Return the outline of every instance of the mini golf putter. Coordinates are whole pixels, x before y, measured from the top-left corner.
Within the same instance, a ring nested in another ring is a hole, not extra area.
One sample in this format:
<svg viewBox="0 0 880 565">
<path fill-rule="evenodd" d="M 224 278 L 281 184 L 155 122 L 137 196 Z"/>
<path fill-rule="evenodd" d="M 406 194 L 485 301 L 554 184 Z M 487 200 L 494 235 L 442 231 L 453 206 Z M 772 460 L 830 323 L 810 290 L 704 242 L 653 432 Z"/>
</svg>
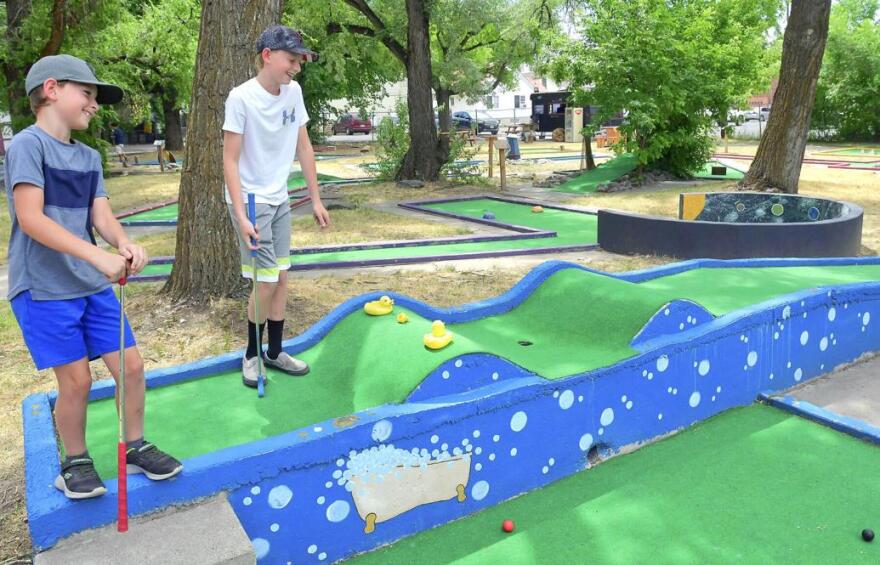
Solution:
<svg viewBox="0 0 880 565">
<path fill-rule="evenodd" d="M 118 280 L 119 288 L 120 316 L 119 321 L 119 369 L 118 390 L 119 398 L 118 421 L 117 478 L 117 532 L 123 533 L 128 531 L 127 493 L 127 449 L 125 433 L 126 422 L 125 413 L 125 294 L 126 276 L 124 275 Z"/>
<path fill-rule="evenodd" d="M 262 356 L 262 343 L 260 331 L 259 299 L 258 292 L 257 269 L 257 249 L 251 249 L 252 262 L 253 284 L 254 307 L 255 329 L 257 347 L 258 369 L 258 397 L 261 398 L 265 395 L 265 380 Z M 252 193 L 248 195 L 248 214 L 249 220 L 256 231 L 256 206 L 255 197 Z M 258 241 L 251 239 L 254 246 L 258 246 Z"/>
</svg>

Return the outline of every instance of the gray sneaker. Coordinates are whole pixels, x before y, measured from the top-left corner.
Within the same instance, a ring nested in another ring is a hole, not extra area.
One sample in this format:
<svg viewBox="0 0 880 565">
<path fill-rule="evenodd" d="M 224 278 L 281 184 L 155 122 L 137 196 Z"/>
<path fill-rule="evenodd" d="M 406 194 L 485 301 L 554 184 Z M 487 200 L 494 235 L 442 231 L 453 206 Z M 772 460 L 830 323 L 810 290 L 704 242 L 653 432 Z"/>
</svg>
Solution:
<svg viewBox="0 0 880 565">
<path fill-rule="evenodd" d="M 309 371 L 309 365 L 303 361 L 294 358 L 282 351 L 274 361 L 267 355 L 264 356 L 264 362 L 266 366 L 272 367 L 294 376 L 301 376 L 306 375 Z"/>
<path fill-rule="evenodd" d="M 259 364 L 259 357 L 256 356 L 250 359 L 243 357 L 242 366 L 242 381 L 244 385 L 253 388 L 258 388 L 258 379 L 260 367 Z M 268 381 L 264 378 L 264 386 Z"/>
</svg>

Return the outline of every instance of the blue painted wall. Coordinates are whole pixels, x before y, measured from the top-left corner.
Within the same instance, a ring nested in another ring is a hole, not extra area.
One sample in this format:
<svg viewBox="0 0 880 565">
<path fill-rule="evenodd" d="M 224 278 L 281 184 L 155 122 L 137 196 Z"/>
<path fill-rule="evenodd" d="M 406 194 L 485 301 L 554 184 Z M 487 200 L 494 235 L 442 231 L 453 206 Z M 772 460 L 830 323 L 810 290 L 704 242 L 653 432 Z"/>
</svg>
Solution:
<svg viewBox="0 0 880 565">
<path fill-rule="evenodd" d="M 168 482 L 152 483 L 140 475 L 129 478 L 130 510 L 135 515 L 226 491 L 263 563 L 335 560 L 467 514 L 585 468 L 587 451 L 595 445 L 607 457 L 627 445 L 648 441 L 733 407 L 752 403 L 759 393 L 784 389 L 880 347 L 880 282 L 800 293 L 683 328 L 654 317 L 642 333 L 641 354 L 611 367 L 550 382 L 492 355 L 469 355 L 443 364 L 425 378 L 404 404 L 382 406 L 353 415 L 350 427 L 339 429 L 332 421 L 315 423 L 306 441 L 296 431 L 186 460 L 186 473 Z M 108 481 L 106 497 L 72 503 L 50 485 L 59 468 L 51 416 L 54 394 L 37 394 L 23 401 L 28 515 L 35 548 L 42 549 L 75 532 L 110 523 L 115 519 L 116 481 Z M 435 309 L 406 297 L 394 296 L 396 302 L 422 315 L 458 323 L 504 312 L 517 306 L 548 277 L 560 269 L 581 267 L 552 261 L 536 268 L 508 293 L 494 299 L 449 310 Z M 387 484 L 431 486 L 420 490 L 449 498 L 417 506 L 376 524 L 373 533 L 364 533 L 366 508 L 355 499 L 366 475 Z M 700 267 L 767 266 L 878 263 L 874 258 L 845 260 L 696 261 L 618 276 L 636 282 Z M 149 388 L 194 378 L 235 366 L 241 351 L 194 363 L 148 373 Z M 303 335 L 284 343 L 292 354 L 314 345 L 339 321 L 379 293 L 348 301 Z M 465 472 L 466 481 L 434 490 L 436 479 L 451 459 L 450 472 Z M 91 398 L 106 398 L 114 393 L 111 381 L 96 384 Z M 702 314 L 680 303 L 675 318 Z"/>
</svg>

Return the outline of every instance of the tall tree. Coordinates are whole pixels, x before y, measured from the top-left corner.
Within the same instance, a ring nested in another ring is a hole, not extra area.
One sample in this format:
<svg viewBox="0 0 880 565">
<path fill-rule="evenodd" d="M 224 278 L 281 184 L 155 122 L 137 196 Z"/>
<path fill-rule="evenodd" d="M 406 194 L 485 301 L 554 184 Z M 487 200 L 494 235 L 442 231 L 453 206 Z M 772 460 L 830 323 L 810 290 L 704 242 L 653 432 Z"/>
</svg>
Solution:
<svg viewBox="0 0 880 565">
<path fill-rule="evenodd" d="M 576 105 L 598 105 L 599 111 L 587 131 L 620 112 L 626 112 L 627 118 L 621 129 L 625 136 L 618 148 L 635 154 L 641 165 L 660 168 L 681 175 L 687 175 L 700 168 L 711 154 L 715 124 L 726 120 L 729 110 L 753 85 L 759 70 L 764 43 L 763 33 L 774 24 L 779 0 L 581 0 L 573 14 L 580 33 L 578 38 L 563 36 L 555 38 L 548 70 L 557 81 L 569 81 Z"/>
<path fill-rule="evenodd" d="M 254 44 L 262 30 L 281 19 L 282 0 L 203 0 L 195 71 L 192 89 L 193 94 L 180 192 L 180 208 L 174 268 L 164 290 L 177 300 L 201 301 L 211 297 L 239 294 L 243 287 L 236 233 L 232 228 L 223 194 L 222 133 L 225 99 L 231 89 L 254 75 Z"/>
<path fill-rule="evenodd" d="M 787 193 L 797 193 L 802 162 L 809 132 L 817 84 L 828 34 L 831 0 L 793 0 L 783 41 L 779 83 L 765 131 L 761 140 L 754 160 L 741 184 L 743 188 L 755 190 L 779 189 Z"/>
</svg>

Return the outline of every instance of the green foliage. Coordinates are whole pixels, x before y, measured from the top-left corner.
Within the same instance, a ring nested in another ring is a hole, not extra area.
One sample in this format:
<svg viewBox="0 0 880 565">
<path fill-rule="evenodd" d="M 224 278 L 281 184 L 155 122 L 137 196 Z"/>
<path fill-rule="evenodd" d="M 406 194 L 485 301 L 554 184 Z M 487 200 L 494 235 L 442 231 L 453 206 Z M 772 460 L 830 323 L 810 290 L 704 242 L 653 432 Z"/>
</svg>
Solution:
<svg viewBox="0 0 880 565">
<path fill-rule="evenodd" d="M 408 108 L 405 102 L 401 101 L 395 106 L 399 122 L 395 123 L 391 118 L 385 118 L 379 123 L 376 136 L 378 145 L 377 156 L 377 163 L 369 168 L 369 172 L 375 173 L 380 180 L 389 181 L 394 179 L 403 162 L 404 157 L 409 148 L 410 141 L 409 134 Z"/>
<path fill-rule="evenodd" d="M 835 132 L 838 139 L 853 140 L 880 140 L 880 2 L 876 0 L 841 0 L 832 6 L 829 28 L 829 35 L 817 88 L 816 101 L 812 116 L 812 128 Z"/>
<path fill-rule="evenodd" d="M 371 102 L 383 95 L 383 87 L 404 77 L 404 68 L 385 47 L 370 38 L 348 32 L 332 33 L 327 30 L 330 23 L 354 23 L 366 25 L 366 20 L 357 12 L 338 0 L 327 2 L 315 2 L 311 0 L 288 0 L 285 4 L 284 23 L 302 32 L 306 45 L 320 54 L 318 62 L 305 63 L 298 79 L 303 89 L 305 104 L 310 117 L 309 128 L 310 135 L 315 142 L 323 137 L 321 116 L 327 114 L 328 102 L 346 98 L 354 108 L 366 108 Z M 393 11 L 391 3 L 386 2 L 389 12 Z M 385 5 L 380 3 L 373 9 L 380 9 Z M 406 43 L 405 32 L 401 40 Z"/>
<path fill-rule="evenodd" d="M 618 150 L 635 153 L 642 166 L 658 167 L 683 176 L 700 167 L 710 157 L 713 140 L 711 128 L 725 120 L 731 108 L 738 105 L 759 80 L 765 32 L 774 25 L 779 2 L 774 0 L 583 0 L 573 14 L 577 23 L 580 39 L 552 38 L 553 54 L 546 68 L 556 80 L 570 82 L 575 104 L 600 106 L 599 123 L 621 112 L 626 112 L 626 121 L 621 128 L 626 140 L 617 146 Z"/>
</svg>

